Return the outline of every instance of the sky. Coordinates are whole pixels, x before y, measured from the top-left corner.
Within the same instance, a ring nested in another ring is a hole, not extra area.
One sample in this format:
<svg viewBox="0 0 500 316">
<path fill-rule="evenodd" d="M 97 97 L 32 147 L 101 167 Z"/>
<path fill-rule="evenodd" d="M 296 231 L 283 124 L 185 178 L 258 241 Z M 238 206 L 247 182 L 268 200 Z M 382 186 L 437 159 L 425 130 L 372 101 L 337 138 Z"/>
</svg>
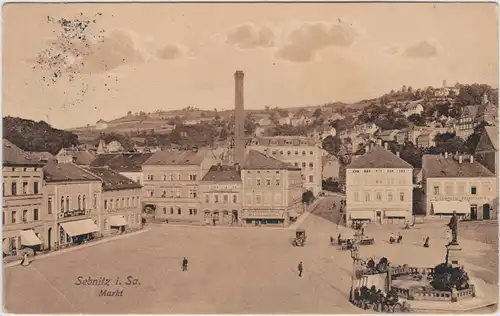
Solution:
<svg viewBox="0 0 500 316">
<path fill-rule="evenodd" d="M 350 102 L 376 97 L 405 85 L 414 87 L 441 86 L 444 79 L 450 85 L 457 83 L 486 83 L 498 88 L 498 10 L 495 3 L 316 3 L 290 4 L 251 3 L 225 4 L 138 3 L 34 4 L 8 4 L 3 6 L 3 96 L 2 100 L 3 114 L 48 122 L 56 128 L 65 128 L 92 125 L 99 119 L 110 120 L 131 112 L 180 109 L 189 106 L 207 110 L 234 108 L 234 71 L 243 70 L 245 74 L 245 108 L 310 106 L 339 101 Z M 83 29 L 78 21 L 89 22 Z"/>
</svg>

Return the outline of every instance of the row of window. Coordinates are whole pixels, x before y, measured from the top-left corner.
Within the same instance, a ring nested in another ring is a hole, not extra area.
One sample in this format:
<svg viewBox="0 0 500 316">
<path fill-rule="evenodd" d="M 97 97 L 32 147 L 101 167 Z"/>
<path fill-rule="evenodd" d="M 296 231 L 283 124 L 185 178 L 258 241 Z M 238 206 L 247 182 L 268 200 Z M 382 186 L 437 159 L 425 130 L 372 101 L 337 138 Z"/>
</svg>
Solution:
<svg viewBox="0 0 500 316">
<path fill-rule="evenodd" d="M 76 206 L 72 206 L 72 201 L 70 196 L 62 196 L 60 200 L 60 211 L 62 212 L 66 212 L 72 210 L 84 210 L 88 209 L 87 201 L 87 197 L 85 193 L 77 196 L 77 202 Z M 48 210 L 48 214 L 52 214 L 52 208 L 53 198 L 49 197 L 47 202 Z M 92 208 L 95 209 L 97 208 L 97 193 L 94 193 L 93 198 L 92 204 Z"/>
<path fill-rule="evenodd" d="M 313 169 L 314 167 L 314 163 L 312 162 L 302 162 L 300 166 L 299 163 L 300 162 L 294 162 L 294 166 L 296 167 L 307 168 L 308 165 L 309 169 Z"/>
<path fill-rule="evenodd" d="M 278 150 L 274 150 L 271 152 L 273 156 L 280 155 L 284 155 L 285 153 L 285 151 L 281 150 L 277 151 Z M 292 154 L 292 151 L 290 150 L 286 151 L 286 157 L 287 156 L 291 156 Z M 295 156 L 299 156 L 299 151 L 295 150 L 293 153 Z M 303 151 L 301 152 L 302 156 L 306 156 L 306 151 Z M 309 151 L 309 155 L 312 156 L 314 155 L 314 153 L 313 151 Z"/>
<path fill-rule="evenodd" d="M 128 225 L 133 225 L 138 224 L 141 222 L 140 215 L 139 213 L 135 214 L 126 215 L 122 216 L 124 217 Z M 109 226 L 108 218 L 104 218 L 104 229 L 107 230 L 111 228 L 110 224 Z"/>
<path fill-rule="evenodd" d="M 287 145 L 293 145 L 293 140 L 286 139 L 285 141 L 284 139 L 284 144 Z M 271 145 L 279 145 L 278 140 L 275 139 L 271 139 L 270 142 Z M 300 145 L 308 145 L 308 144 L 307 140 L 301 139 L 299 141 Z M 254 140 L 250 143 L 253 145 L 259 145 L 259 141 L 258 140 Z"/>
<path fill-rule="evenodd" d="M 17 167 L 9 168 L 5 167 L 4 166 L 3 171 L 12 171 L 16 172 L 20 171 L 29 172 L 35 172 L 39 170 L 39 168 L 33 168 L 27 167 L 21 168 L 19 167 L 15 168 Z"/>
<path fill-rule="evenodd" d="M 3 196 L 10 196 L 25 195 L 38 194 L 40 193 L 39 186 L 39 182 L 37 181 L 32 182 L 31 184 L 27 181 L 23 181 L 20 186 L 18 186 L 19 182 L 11 182 L 10 187 L 10 192 L 8 189 L 7 181 L 3 182 L 2 190 Z"/>
<path fill-rule="evenodd" d="M 184 196 L 182 196 L 180 188 L 176 188 L 172 189 L 162 190 L 161 193 L 160 197 L 163 198 L 180 198 Z M 188 195 L 187 197 L 194 199 L 198 198 L 198 189 L 196 188 L 192 188 L 188 190 Z M 146 196 L 151 197 L 155 197 L 155 190 L 153 189 L 147 189 L 146 192 Z"/>
<path fill-rule="evenodd" d="M 183 214 L 182 207 L 177 206 L 177 207 L 170 206 L 168 209 L 169 209 L 168 213 L 171 215 L 181 215 Z M 197 208 L 190 207 L 187 211 L 190 216 L 198 215 L 197 214 Z M 167 207 L 163 207 L 163 214 L 167 216 Z"/>
<path fill-rule="evenodd" d="M 251 194 L 247 194 L 245 197 L 245 202 L 248 206 L 254 203 L 258 205 L 263 204 L 281 204 L 282 200 L 281 197 L 281 193 L 278 193 L 274 194 L 274 201 L 273 198 L 273 194 L 269 192 L 265 192 L 263 195 L 259 193 L 255 194 L 255 197 Z"/>
<path fill-rule="evenodd" d="M 263 181 L 259 178 L 258 177 L 255 181 L 256 186 L 260 186 L 262 185 L 269 186 L 273 185 L 275 186 L 279 186 L 281 185 L 281 181 L 279 178 L 275 178 L 273 182 L 272 179 L 268 178 Z M 253 179 L 251 178 L 247 178 L 247 186 L 252 186 L 253 184 Z"/>
<path fill-rule="evenodd" d="M 396 171 L 393 169 L 362 169 L 363 173 L 373 173 L 371 172 L 377 173 L 381 173 L 385 171 L 389 173 L 392 173 Z M 411 172 L 411 169 L 398 169 L 400 170 L 396 170 L 400 173 Z M 359 173 L 362 171 L 358 169 L 356 169 L 351 172 L 355 173 Z"/>
<path fill-rule="evenodd" d="M 204 202 L 206 203 L 210 203 L 212 199 L 213 202 L 214 203 L 222 203 L 226 204 L 229 203 L 229 195 L 227 194 L 223 194 L 222 196 L 222 200 L 221 200 L 219 195 L 217 194 L 213 194 L 212 198 L 211 198 L 209 194 L 205 194 L 204 197 Z M 237 194 L 232 194 L 232 203 L 238 203 L 238 199 Z"/>
<path fill-rule="evenodd" d="M 216 209 L 216 210 L 211 211 L 207 209 L 205 209 L 204 212 L 204 218 L 207 219 L 215 219 L 217 220 L 220 216 L 220 211 Z M 227 210 L 223 210 L 222 212 L 222 216 L 225 217 L 229 216 L 229 211 Z"/>
<path fill-rule="evenodd" d="M 365 192 L 364 195 L 364 200 L 362 200 L 367 202 L 372 201 L 387 201 L 389 202 L 396 201 L 395 198 L 397 198 L 397 194 L 396 194 L 392 192 L 387 192 L 386 196 L 386 200 L 383 200 L 383 193 L 381 192 L 375 192 L 375 194 L 372 193 L 374 192 Z M 361 196 L 360 192 L 354 192 L 353 195 L 353 200 L 357 202 L 361 201 Z M 404 202 L 406 197 L 404 192 L 400 192 L 399 195 L 399 200 L 397 201 Z"/>
<path fill-rule="evenodd" d="M 388 177 L 382 178 L 375 178 L 375 179 L 368 177 L 353 177 L 348 180 L 348 185 L 352 184 L 355 185 L 374 185 L 372 184 L 379 185 L 408 185 L 412 184 L 412 179 L 410 178 L 386 178 Z"/>
<path fill-rule="evenodd" d="M 105 199 L 104 202 L 104 209 L 106 210 L 111 209 L 109 210 L 115 209 L 131 207 L 135 207 L 139 205 L 140 201 L 140 197 L 136 197 L 132 196 L 134 197 L 125 197 L 113 199 Z"/>
<path fill-rule="evenodd" d="M 32 212 L 28 210 L 23 210 L 22 212 L 16 211 L 11 211 L 10 214 L 10 218 L 6 218 L 7 212 L 3 211 L 2 223 L 5 225 L 6 224 L 27 223 L 40 220 L 38 208 L 34 208 Z"/>
<path fill-rule="evenodd" d="M 442 191 L 440 186 L 434 186 L 433 189 L 433 195 L 440 195 L 443 193 L 446 195 L 453 195 L 456 191 L 456 194 L 461 195 L 466 194 L 474 195 L 478 195 L 479 193 L 478 186 L 474 185 L 470 186 L 467 194 L 466 186 L 464 183 L 459 183 L 455 186 L 452 184 L 446 185 L 444 188 L 444 192 Z M 486 183 L 483 186 L 484 192 L 487 193 L 491 192 L 491 185 Z"/>
<path fill-rule="evenodd" d="M 179 181 L 183 180 L 196 181 L 197 179 L 197 175 L 198 174 L 194 173 L 189 174 L 187 179 L 184 179 L 182 178 L 180 173 L 170 173 L 162 175 L 161 180 L 164 181 Z M 148 175 L 147 176 L 147 180 L 153 181 L 155 180 L 155 176 L 151 174 L 150 174 Z"/>
</svg>

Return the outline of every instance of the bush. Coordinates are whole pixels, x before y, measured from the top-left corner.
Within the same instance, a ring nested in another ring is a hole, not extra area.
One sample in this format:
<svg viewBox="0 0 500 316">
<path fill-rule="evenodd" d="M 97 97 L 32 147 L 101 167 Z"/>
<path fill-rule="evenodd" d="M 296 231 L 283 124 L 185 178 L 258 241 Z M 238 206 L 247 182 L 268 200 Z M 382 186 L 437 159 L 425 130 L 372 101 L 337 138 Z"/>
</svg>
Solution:
<svg viewBox="0 0 500 316">
<path fill-rule="evenodd" d="M 436 290 L 445 291 L 450 291 L 454 288 L 461 290 L 469 288 L 469 279 L 466 272 L 461 268 L 454 268 L 444 263 L 441 263 L 435 267 L 432 275 L 432 279 L 431 284 Z"/>
</svg>

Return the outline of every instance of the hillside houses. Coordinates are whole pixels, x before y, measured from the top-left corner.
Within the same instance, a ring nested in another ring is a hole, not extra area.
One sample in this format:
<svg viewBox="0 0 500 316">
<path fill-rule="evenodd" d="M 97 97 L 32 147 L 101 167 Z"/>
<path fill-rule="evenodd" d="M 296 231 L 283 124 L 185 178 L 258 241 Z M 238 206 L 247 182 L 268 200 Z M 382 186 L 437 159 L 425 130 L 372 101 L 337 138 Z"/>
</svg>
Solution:
<svg viewBox="0 0 500 316">
<path fill-rule="evenodd" d="M 424 100 L 417 100 L 419 101 L 414 101 L 410 102 L 403 107 L 402 110 L 403 114 L 407 117 L 408 117 L 415 114 L 416 115 L 420 115 L 424 110 L 424 108 L 421 103 Z"/>
</svg>

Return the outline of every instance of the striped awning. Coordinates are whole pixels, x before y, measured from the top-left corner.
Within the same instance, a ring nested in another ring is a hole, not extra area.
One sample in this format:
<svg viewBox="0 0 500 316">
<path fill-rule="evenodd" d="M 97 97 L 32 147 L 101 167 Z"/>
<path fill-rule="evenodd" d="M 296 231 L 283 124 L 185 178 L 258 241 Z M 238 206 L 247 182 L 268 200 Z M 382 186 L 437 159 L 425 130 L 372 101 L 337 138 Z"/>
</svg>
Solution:
<svg viewBox="0 0 500 316">
<path fill-rule="evenodd" d="M 38 237 L 33 230 L 29 229 L 30 230 L 21 230 L 20 232 L 21 240 L 21 244 L 24 246 L 33 246 L 40 245 L 43 243 L 42 242 Z"/>
<path fill-rule="evenodd" d="M 81 220 L 62 223 L 61 224 L 61 225 L 66 233 L 71 237 L 86 234 L 97 232 L 99 231 L 99 229 L 91 219 L 84 219 L 86 220 Z"/>
<path fill-rule="evenodd" d="M 433 212 L 433 214 L 452 214 L 454 210 L 458 214 L 469 214 L 470 212 L 470 205 L 468 201 L 434 201 L 436 202 L 432 202 Z"/>
</svg>

